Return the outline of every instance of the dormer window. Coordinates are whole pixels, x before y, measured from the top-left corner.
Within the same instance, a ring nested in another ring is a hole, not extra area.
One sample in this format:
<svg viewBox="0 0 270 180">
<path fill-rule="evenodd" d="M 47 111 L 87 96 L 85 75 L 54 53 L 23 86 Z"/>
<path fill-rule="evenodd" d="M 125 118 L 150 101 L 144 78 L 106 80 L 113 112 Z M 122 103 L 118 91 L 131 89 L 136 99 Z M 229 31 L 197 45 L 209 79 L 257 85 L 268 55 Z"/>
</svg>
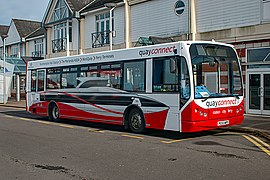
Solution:
<svg viewBox="0 0 270 180">
<path fill-rule="evenodd" d="M 68 17 L 68 10 L 66 5 L 64 1 L 65 0 L 59 0 L 56 5 L 54 11 L 53 20 L 56 21 L 63 19 L 67 17 Z"/>
</svg>

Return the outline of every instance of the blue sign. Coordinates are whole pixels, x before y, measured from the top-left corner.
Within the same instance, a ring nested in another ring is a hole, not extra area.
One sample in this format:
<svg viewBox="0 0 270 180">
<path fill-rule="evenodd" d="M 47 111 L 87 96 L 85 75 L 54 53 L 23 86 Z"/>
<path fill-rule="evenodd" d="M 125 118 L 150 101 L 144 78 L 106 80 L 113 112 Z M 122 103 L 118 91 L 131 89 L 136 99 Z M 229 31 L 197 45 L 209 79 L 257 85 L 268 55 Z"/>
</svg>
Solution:
<svg viewBox="0 0 270 180">
<path fill-rule="evenodd" d="M 181 1 L 177 1 L 175 4 L 175 13 L 178 15 L 180 15 L 184 12 L 185 6 L 184 2 L 180 0 Z"/>
</svg>

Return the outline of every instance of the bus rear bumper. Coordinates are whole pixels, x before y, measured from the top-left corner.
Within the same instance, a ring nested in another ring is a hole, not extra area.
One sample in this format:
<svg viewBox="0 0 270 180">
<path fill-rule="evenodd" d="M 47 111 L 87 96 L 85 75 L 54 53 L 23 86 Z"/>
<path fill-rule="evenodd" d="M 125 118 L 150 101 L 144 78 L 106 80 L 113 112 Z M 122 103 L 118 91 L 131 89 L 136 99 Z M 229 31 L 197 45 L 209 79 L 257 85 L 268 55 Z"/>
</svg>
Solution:
<svg viewBox="0 0 270 180">
<path fill-rule="evenodd" d="M 195 132 L 209 130 L 217 129 L 219 128 L 231 126 L 240 124 L 243 122 L 244 118 L 243 114 L 242 116 L 229 117 L 225 119 L 215 119 L 199 121 L 182 121 L 182 131 L 180 132 Z"/>
</svg>

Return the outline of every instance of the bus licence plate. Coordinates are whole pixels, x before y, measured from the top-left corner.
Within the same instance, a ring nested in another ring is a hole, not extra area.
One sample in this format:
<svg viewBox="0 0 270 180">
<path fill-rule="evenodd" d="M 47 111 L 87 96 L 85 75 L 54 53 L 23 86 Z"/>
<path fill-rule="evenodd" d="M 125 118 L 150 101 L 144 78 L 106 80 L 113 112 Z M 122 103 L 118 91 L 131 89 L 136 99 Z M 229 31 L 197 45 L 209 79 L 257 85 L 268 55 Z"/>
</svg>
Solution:
<svg viewBox="0 0 270 180">
<path fill-rule="evenodd" d="M 218 121 L 217 125 L 220 126 L 228 125 L 229 124 L 229 120 L 224 120 L 226 121 Z"/>
</svg>

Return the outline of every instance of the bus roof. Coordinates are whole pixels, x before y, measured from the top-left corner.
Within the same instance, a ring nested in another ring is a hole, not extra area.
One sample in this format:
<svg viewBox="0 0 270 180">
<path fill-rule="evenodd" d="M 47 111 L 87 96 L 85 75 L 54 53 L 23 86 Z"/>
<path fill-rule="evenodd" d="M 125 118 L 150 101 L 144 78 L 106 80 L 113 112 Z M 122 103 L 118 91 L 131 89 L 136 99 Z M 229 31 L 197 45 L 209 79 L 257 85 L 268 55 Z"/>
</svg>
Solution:
<svg viewBox="0 0 270 180">
<path fill-rule="evenodd" d="M 180 41 L 176 42 L 168 43 L 146 46 L 129 48 L 130 49 L 121 49 L 110 51 L 105 51 L 94 53 L 78 55 L 53 58 L 28 62 L 27 69 L 38 69 L 54 67 L 58 67 L 78 65 L 97 63 L 104 63 L 108 62 L 128 60 L 141 59 L 148 59 L 161 56 L 163 57 L 170 56 L 179 55 L 181 46 L 185 46 L 190 45 L 194 43 L 202 43 L 215 44 L 231 46 L 227 44 L 210 41 Z"/>
</svg>

